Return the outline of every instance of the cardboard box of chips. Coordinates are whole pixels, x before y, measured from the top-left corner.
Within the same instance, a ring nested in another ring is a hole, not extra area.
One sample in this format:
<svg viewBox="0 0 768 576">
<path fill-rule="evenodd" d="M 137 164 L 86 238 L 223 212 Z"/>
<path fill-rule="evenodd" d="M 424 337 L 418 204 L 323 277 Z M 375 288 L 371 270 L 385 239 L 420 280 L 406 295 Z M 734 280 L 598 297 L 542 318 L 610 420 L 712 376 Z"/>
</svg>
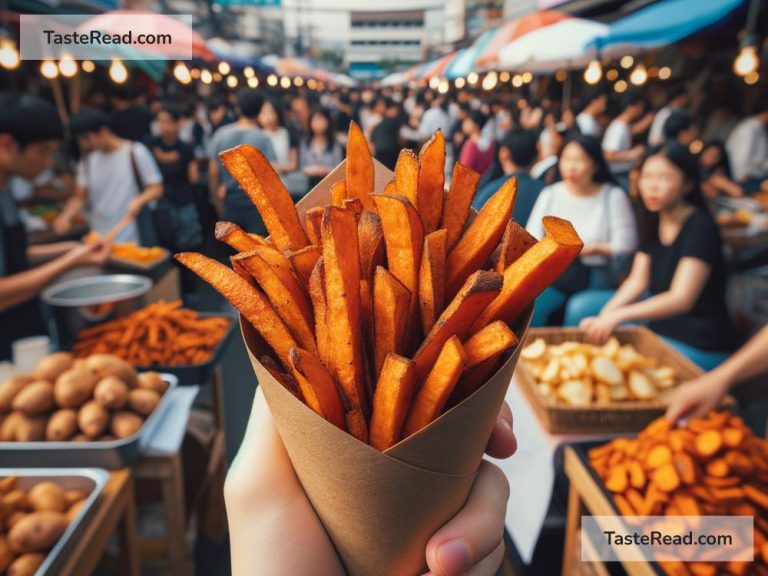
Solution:
<svg viewBox="0 0 768 576">
<path fill-rule="evenodd" d="M 553 433 L 619 433 L 639 431 L 656 418 L 664 414 L 670 395 L 678 384 L 702 375 L 701 369 L 644 326 L 621 328 L 602 346 L 594 346 L 584 342 L 583 332 L 576 328 L 547 327 L 530 329 L 522 346 L 521 357 L 515 374 L 517 383 L 548 430 Z"/>
</svg>

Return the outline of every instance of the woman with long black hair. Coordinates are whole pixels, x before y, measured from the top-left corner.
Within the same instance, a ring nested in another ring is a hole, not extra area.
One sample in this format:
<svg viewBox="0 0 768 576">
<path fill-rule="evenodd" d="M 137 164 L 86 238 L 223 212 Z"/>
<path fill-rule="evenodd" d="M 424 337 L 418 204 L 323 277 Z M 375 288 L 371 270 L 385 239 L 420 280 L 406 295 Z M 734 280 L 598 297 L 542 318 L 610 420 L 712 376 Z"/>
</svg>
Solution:
<svg viewBox="0 0 768 576">
<path fill-rule="evenodd" d="M 342 151 L 336 139 L 331 117 L 328 111 L 322 108 L 315 108 L 310 115 L 309 122 L 310 132 L 300 147 L 299 154 L 301 169 L 308 178 L 309 189 L 311 189 L 330 173 L 334 167 L 342 161 Z"/>
<path fill-rule="evenodd" d="M 643 205 L 641 209 L 641 245 L 634 259 L 631 273 L 615 293 L 603 292 L 584 293 L 580 300 L 571 303 L 570 317 L 584 329 L 589 340 L 596 343 L 603 343 L 618 325 L 626 323 L 644 323 L 706 371 L 712 369 L 726 358 L 734 346 L 734 336 L 726 305 L 726 269 L 718 226 L 708 211 L 700 186 L 698 161 L 688 150 L 675 141 L 650 151 L 640 166 L 638 185 Z"/>
</svg>

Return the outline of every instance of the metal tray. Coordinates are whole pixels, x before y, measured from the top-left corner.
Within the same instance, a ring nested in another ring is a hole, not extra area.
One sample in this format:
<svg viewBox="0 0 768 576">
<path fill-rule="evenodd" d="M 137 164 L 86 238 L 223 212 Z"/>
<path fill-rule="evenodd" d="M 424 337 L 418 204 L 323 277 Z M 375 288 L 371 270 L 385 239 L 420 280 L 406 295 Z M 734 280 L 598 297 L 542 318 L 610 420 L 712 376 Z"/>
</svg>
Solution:
<svg viewBox="0 0 768 576">
<path fill-rule="evenodd" d="M 176 376 L 180 386 L 203 385 L 212 381 L 215 367 L 220 362 L 223 355 L 230 343 L 237 327 L 237 318 L 225 313 L 199 313 L 200 318 L 217 317 L 227 317 L 230 321 L 230 327 L 214 349 L 210 359 L 203 363 L 198 364 L 176 365 L 136 366 L 138 371 L 155 371 Z"/>
<path fill-rule="evenodd" d="M 52 481 L 67 490 L 76 489 L 82 490 L 88 494 L 83 505 L 75 517 L 68 525 L 65 531 L 48 553 L 43 563 L 36 572 L 34 576 L 43 576 L 54 575 L 58 573 L 64 560 L 64 553 L 72 540 L 82 532 L 85 523 L 109 478 L 109 474 L 106 470 L 95 468 L 0 468 L 0 477 L 18 476 L 17 486 L 28 489 L 43 481 Z"/>
<path fill-rule="evenodd" d="M 178 385 L 178 380 L 173 374 L 161 374 L 161 378 L 170 384 L 157 406 L 137 432 L 127 438 L 109 441 L 76 442 L 68 441 L 0 442 L 0 461 L 4 466 L 33 467 L 96 467 L 110 469 L 122 468 L 139 458 L 145 451 L 154 432 L 168 408 L 169 392 Z"/>
</svg>

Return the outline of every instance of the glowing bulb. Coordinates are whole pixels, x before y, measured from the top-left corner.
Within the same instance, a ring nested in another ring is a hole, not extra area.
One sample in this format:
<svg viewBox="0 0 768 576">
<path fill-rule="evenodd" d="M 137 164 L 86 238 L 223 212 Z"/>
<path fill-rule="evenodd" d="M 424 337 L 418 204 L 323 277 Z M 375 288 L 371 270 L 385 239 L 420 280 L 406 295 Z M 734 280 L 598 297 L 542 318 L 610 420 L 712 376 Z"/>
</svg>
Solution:
<svg viewBox="0 0 768 576">
<path fill-rule="evenodd" d="M 254 69 L 250 66 L 246 66 L 243 71 L 244 74 L 246 78 L 251 78 L 255 76 L 255 73 Z"/>
<path fill-rule="evenodd" d="M 646 69 L 644 65 L 638 64 L 633 70 L 630 75 L 630 82 L 634 85 L 638 86 L 642 85 L 646 82 L 648 78 L 648 74 Z"/>
<path fill-rule="evenodd" d="M 696 139 L 691 142 L 689 146 L 689 151 L 693 154 L 698 154 L 703 150 L 704 144 L 702 140 L 698 139 Z"/>
<path fill-rule="evenodd" d="M 742 47 L 733 64 L 733 70 L 736 75 L 744 77 L 758 69 L 759 64 L 759 60 L 756 48 L 754 45 L 747 45 Z"/>
<path fill-rule="evenodd" d="M 521 87 L 524 83 L 522 75 L 517 74 L 513 76 L 512 81 L 512 85 L 515 87 Z"/>
<path fill-rule="evenodd" d="M 587 84 L 593 85 L 598 83 L 602 77 L 602 68 L 601 63 L 597 60 L 592 60 L 588 65 L 584 73 L 584 79 Z"/>
<path fill-rule="evenodd" d="M 622 57 L 620 61 L 620 66 L 625 69 L 629 69 L 634 63 L 634 58 L 631 56 L 627 55 L 623 57 Z"/>
<path fill-rule="evenodd" d="M 307 85 L 309 89 L 314 90 L 317 88 L 317 81 L 314 79 L 310 79 L 307 81 Z"/>
<path fill-rule="evenodd" d="M 440 78 L 435 76 L 433 76 L 429 81 L 429 85 L 430 89 L 436 90 L 438 87 L 440 83 Z"/>
<path fill-rule="evenodd" d="M 671 75 L 671 68 L 667 66 L 666 66 L 659 68 L 658 74 L 658 78 L 662 80 L 670 79 Z"/>
<path fill-rule="evenodd" d="M 606 79 L 610 81 L 614 81 L 618 78 L 619 72 L 615 69 L 611 69 L 606 72 Z"/>
<path fill-rule="evenodd" d="M 221 62 L 220 62 L 218 66 L 218 70 L 220 74 L 225 75 L 229 74 L 231 67 L 228 62 L 223 61 Z"/>
<path fill-rule="evenodd" d="M 191 76 L 191 78 L 196 80 L 200 78 L 201 74 L 201 70 L 197 68 L 193 68 L 190 72 Z"/>
<path fill-rule="evenodd" d="M 505 71 L 504 71 L 499 74 L 499 80 L 501 83 L 505 83 L 509 81 L 511 76 L 509 72 Z"/>
<path fill-rule="evenodd" d="M 202 70 L 200 75 L 200 79 L 203 84 L 210 84 L 213 80 L 213 76 L 212 74 L 209 70 L 206 69 Z"/>
<path fill-rule="evenodd" d="M 15 44 L 12 40 L 6 39 L 0 41 L 0 66 L 6 69 L 11 70 L 16 69 L 20 63 L 20 56 Z"/>
<path fill-rule="evenodd" d="M 56 78 L 59 72 L 58 68 L 54 62 L 50 60 L 46 60 L 41 63 L 40 70 L 41 74 L 47 79 L 51 80 Z"/>
<path fill-rule="evenodd" d="M 466 81 L 464 78 L 460 77 L 455 80 L 454 84 L 457 89 L 462 89 L 466 85 Z"/>
<path fill-rule="evenodd" d="M 751 72 L 744 77 L 744 80 L 747 85 L 752 85 L 756 84 L 759 80 L 760 77 L 758 72 L 754 71 L 755 72 Z"/>
<path fill-rule="evenodd" d="M 63 53 L 59 62 L 58 67 L 59 71 L 63 77 L 67 78 L 71 78 L 75 76 L 78 72 L 78 65 L 69 53 Z"/>
<path fill-rule="evenodd" d="M 522 77 L 523 83 L 527 84 L 533 81 L 533 75 L 531 72 L 527 71 L 522 74 Z"/>
<path fill-rule="evenodd" d="M 191 74 L 189 70 L 185 64 L 180 62 L 175 65 L 173 72 L 174 76 L 179 83 L 184 84 L 189 84 L 192 80 Z"/>
<path fill-rule="evenodd" d="M 474 85 L 478 82 L 479 78 L 479 77 L 478 73 L 474 72 L 470 72 L 467 77 L 467 81 L 470 85 Z"/>
<path fill-rule="evenodd" d="M 254 77 L 248 77 L 247 82 L 248 86 L 253 89 L 257 88 L 259 84 L 258 78 Z"/>
<path fill-rule="evenodd" d="M 614 85 L 614 90 L 618 93 L 622 93 L 626 91 L 628 87 L 627 82 L 624 80 L 618 80 Z"/>
<path fill-rule="evenodd" d="M 109 70 L 109 74 L 112 81 L 118 84 L 122 84 L 127 80 L 128 76 L 128 71 L 124 64 L 119 60 L 113 60 L 110 66 Z"/>
<path fill-rule="evenodd" d="M 564 82 L 567 78 L 567 71 L 566 71 L 562 69 L 556 72 L 555 76 L 556 80 L 560 82 Z"/>
<path fill-rule="evenodd" d="M 482 88 L 487 91 L 493 90 L 496 86 L 498 82 L 498 74 L 494 71 L 490 71 L 483 79 L 482 84 Z"/>
<path fill-rule="evenodd" d="M 218 83 L 219 82 L 221 82 L 223 78 L 223 77 L 218 71 L 213 73 L 213 80 Z"/>
<path fill-rule="evenodd" d="M 82 62 L 81 67 L 84 72 L 88 73 L 92 73 L 95 69 L 95 65 L 92 61 L 88 60 L 86 60 Z"/>
<path fill-rule="evenodd" d="M 291 85 L 291 80 L 289 77 L 285 76 L 280 79 L 280 86 L 284 89 L 288 89 Z"/>
<path fill-rule="evenodd" d="M 278 83 L 278 79 L 276 75 L 275 74 L 271 74 L 267 77 L 267 81 L 268 85 L 273 87 L 277 85 Z"/>
<path fill-rule="evenodd" d="M 299 77 L 295 77 L 293 82 L 295 86 L 300 87 L 304 85 L 304 81 L 303 78 Z"/>
<path fill-rule="evenodd" d="M 238 79 L 237 77 L 233 75 L 229 75 L 228 77 L 227 75 L 226 83 L 229 88 L 236 88 L 238 84 Z"/>
<path fill-rule="evenodd" d="M 438 90 L 438 92 L 442 94 L 446 94 L 449 90 L 450 85 L 447 79 L 441 79 L 439 83 Z"/>
</svg>

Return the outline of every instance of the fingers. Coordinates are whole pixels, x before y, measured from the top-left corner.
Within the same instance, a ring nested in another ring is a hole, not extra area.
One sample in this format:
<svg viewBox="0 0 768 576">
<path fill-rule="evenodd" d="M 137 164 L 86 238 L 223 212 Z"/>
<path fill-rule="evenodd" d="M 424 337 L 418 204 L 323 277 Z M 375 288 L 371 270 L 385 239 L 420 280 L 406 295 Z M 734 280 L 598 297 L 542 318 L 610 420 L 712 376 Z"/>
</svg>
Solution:
<svg viewBox="0 0 768 576">
<path fill-rule="evenodd" d="M 505 552 L 505 545 L 503 539 L 494 551 L 485 558 L 463 576 L 494 576 L 497 572 L 503 560 Z"/>
<path fill-rule="evenodd" d="M 492 457 L 500 459 L 510 457 L 517 450 L 517 442 L 513 430 L 513 419 L 511 410 L 505 401 L 498 416 L 490 439 L 486 448 L 486 453 Z"/>
<path fill-rule="evenodd" d="M 490 462 L 482 461 L 479 472 L 466 503 L 456 516 L 432 536 L 427 546 L 426 557 L 430 572 L 436 576 L 451 576 L 463 574 L 477 566 L 487 557 L 496 551 L 502 541 L 507 502 L 509 495 L 509 485 L 502 471 Z"/>
</svg>

